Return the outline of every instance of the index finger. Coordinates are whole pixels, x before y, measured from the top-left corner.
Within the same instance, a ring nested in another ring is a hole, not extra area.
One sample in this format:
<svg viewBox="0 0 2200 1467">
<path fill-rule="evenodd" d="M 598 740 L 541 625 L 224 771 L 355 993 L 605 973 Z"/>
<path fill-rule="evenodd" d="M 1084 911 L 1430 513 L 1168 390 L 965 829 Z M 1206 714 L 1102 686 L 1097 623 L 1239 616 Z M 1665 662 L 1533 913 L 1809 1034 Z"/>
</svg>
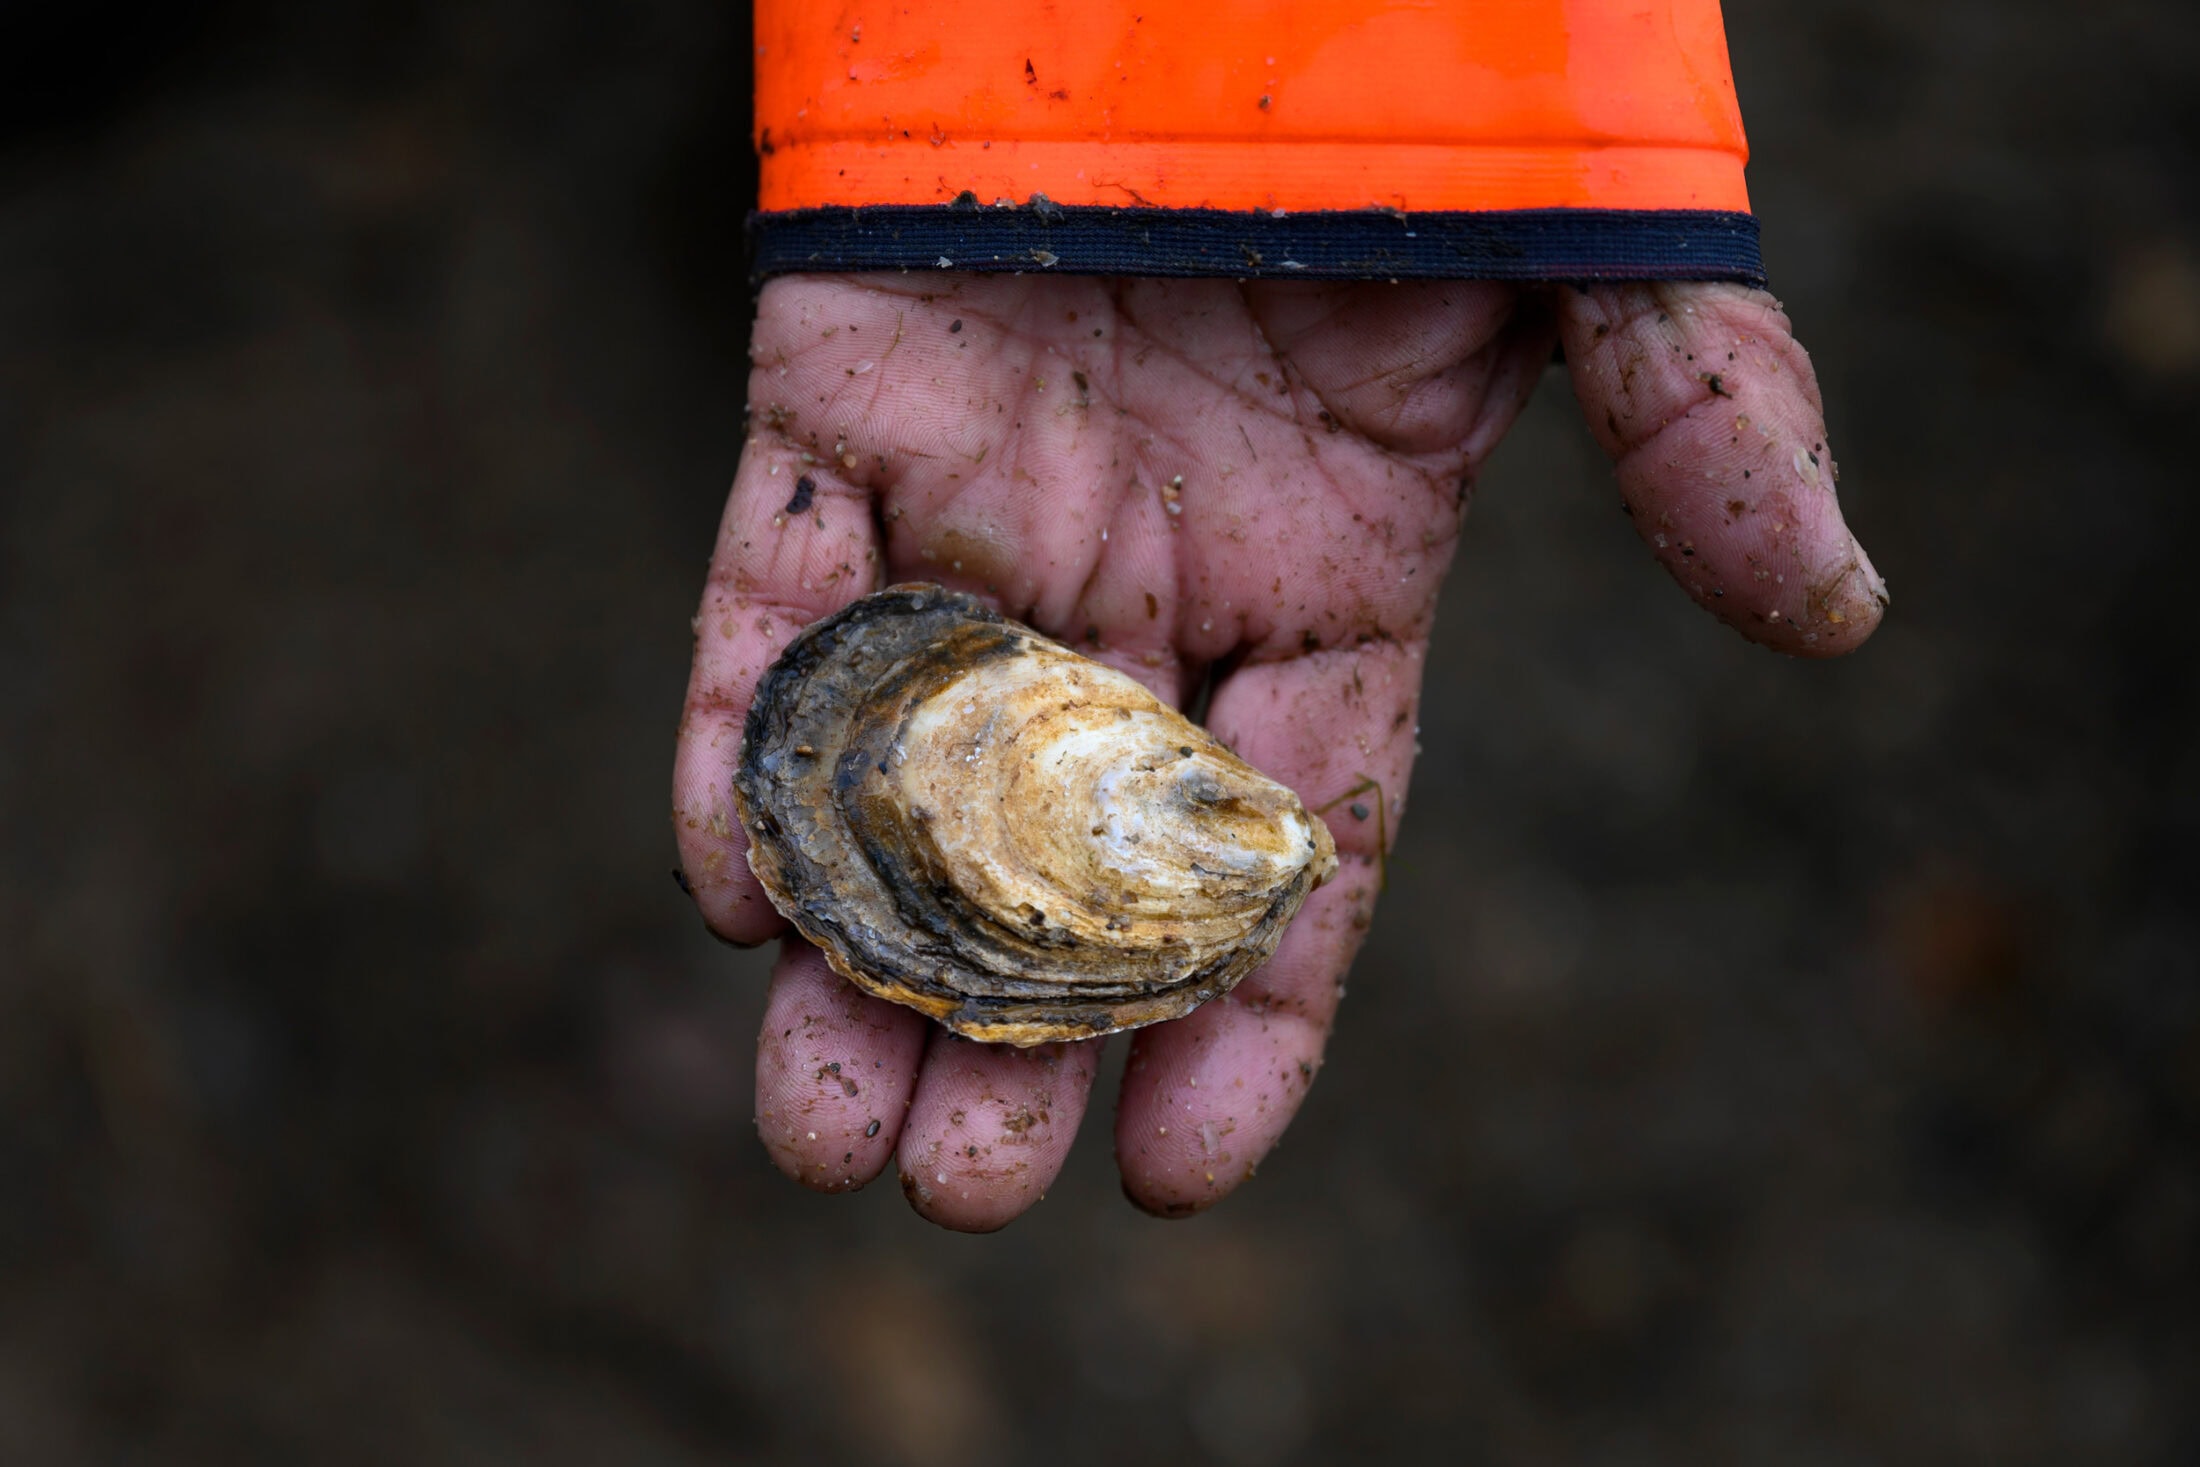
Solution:
<svg viewBox="0 0 2200 1467">
<path fill-rule="evenodd" d="M 1414 753 L 1424 645 L 1417 641 L 1372 642 L 1242 667 L 1218 686 L 1208 722 L 1216 735 L 1255 767 L 1292 788 L 1331 825 L 1341 864 L 1336 877 L 1308 898 L 1270 961 L 1233 990 L 1181 1019 L 1137 1031 L 1117 1113 L 1116 1145 L 1125 1191 L 1138 1206 L 1163 1216 L 1183 1216 L 1206 1208 L 1248 1177 L 1294 1116 L 1318 1069 L 1345 976 L 1371 918 L 1389 841 L 1395 834 Z"/>
</svg>

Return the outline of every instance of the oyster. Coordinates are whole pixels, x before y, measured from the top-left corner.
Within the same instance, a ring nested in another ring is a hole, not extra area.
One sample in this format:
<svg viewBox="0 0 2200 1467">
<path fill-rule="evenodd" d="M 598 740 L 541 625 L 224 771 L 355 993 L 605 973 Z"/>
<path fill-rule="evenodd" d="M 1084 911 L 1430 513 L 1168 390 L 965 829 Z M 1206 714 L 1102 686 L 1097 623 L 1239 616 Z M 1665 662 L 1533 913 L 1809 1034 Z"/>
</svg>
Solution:
<svg viewBox="0 0 2200 1467">
<path fill-rule="evenodd" d="M 802 632 L 761 679 L 748 714 L 734 791 L 754 870 L 774 903 L 842 974 L 876 995 L 919 1009 L 969 1038 L 1023 1045 L 1098 1035 L 1179 1016 L 1230 988 L 1268 957 L 1307 894 L 1337 869 L 1331 834 L 1290 790 L 1264 777 L 1131 678 L 1083 657 L 957 592 L 905 584 L 863 598 Z"/>
</svg>

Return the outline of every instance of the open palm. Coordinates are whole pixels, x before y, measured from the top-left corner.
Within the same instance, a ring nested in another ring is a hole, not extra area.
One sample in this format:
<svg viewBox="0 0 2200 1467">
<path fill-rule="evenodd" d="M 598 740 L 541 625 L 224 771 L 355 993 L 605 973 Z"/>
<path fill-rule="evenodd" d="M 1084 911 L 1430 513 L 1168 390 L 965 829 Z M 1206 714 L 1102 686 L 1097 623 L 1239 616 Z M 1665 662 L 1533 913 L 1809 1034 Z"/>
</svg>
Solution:
<svg viewBox="0 0 2200 1467">
<path fill-rule="evenodd" d="M 763 291 L 753 338 L 749 434 L 703 598 L 675 775 L 675 819 L 685 874 L 709 926 L 732 942 L 755 943 L 787 932 L 750 872 L 729 789 L 756 679 L 804 624 L 894 580 L 932 580 L 962 589 L 1132 675 L 1178 706 L 1209 689 L 1208 726 L 1243 757 L 1327 814 L 1343 869 L 1311 897 L 1272 960 L 1225 998 L 1134 1035 L 1115 1131 L 1126 1193 L 1155 1213 L 1197 1212 L 1245 1179 L 1294 1113 L 1315 1073 L 1346 970 L 1372 915 L 1381 857 L 1403 814 L 1427 631 L 1478 467 L 1524 405 L 1561 335 L 1591 427 L 1614 455 L 1636 525 L 1689 592 L 1752 638 L 1808 655 L 1847 651 L 1875 625 L 1885 591 L 1841 521 L 1809 363 L 1770 298 L 1731 286 L 1628 286 L 1542 292 L 1481 283 L 1343 285 L 898 275 L 782 278 Z M 964 1041 L 839 979 L 814 949 L 789 934 L 775 968 L 757 1057 L 758 1128 L 777 1164 L 811 1187 L 857 1188 L 895 1159 L 913 1206 L 950 1228 L 998 1228 L 1036 1202 L 1057 1174 L 1083 1114 L 1104 1040 L 1019 1050 Z"/>
</svg>

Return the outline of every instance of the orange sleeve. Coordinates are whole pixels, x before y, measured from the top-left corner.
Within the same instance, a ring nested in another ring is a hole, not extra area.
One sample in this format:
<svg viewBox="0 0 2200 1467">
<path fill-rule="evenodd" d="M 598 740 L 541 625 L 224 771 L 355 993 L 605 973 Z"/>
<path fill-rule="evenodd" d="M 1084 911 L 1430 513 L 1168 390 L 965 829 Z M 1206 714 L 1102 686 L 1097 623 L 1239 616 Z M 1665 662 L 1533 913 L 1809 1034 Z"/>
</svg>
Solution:
<svg viewBox="0 0 2200 1467">
<path fill-rule="evenodd" d="M 904 0 L 756 0 L 758 268 L 1003 268 L 1230 274 L 1758 277 L 1756 235 L 1742 175 L 1747 150 L 1716 0 Z"/>
</svg>

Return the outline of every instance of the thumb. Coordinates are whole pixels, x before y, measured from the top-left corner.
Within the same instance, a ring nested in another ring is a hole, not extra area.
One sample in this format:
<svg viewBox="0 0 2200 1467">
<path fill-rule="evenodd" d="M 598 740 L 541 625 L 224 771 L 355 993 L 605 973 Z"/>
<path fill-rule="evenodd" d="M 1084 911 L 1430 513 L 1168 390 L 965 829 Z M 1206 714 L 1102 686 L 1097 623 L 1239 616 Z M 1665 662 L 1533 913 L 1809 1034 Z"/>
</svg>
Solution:
<svg viewBox="0 0 2200 1467">
<path fill-rule="evenodd" d="M 1561 336 L 1575 391 L 1592 431 L 1614 460 L 1622 496 L 1638 532 L 1688 593 L 1751 641 L 1802 656 L 1834 656 L 1857 647 L 1875 629 L 1887 600 L 1887 588 L 1842 518 L 1815 374 L 1780 305 L 1764 292 L 1721 282 L 1596 285 L 1559 292 Z"/>
</svg>

